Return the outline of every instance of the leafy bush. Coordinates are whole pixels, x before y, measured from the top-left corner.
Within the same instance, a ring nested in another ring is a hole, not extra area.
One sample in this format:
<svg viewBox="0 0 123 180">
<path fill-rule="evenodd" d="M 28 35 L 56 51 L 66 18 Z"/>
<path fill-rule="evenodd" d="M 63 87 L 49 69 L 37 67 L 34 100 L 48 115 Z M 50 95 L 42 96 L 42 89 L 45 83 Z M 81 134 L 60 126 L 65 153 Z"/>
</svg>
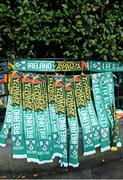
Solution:
<svg viewBox="0 0 123 180">
<path fill-rule="evenodd" d="M 85 58 L 96 58 L 102 60 L 117 60 L 122 61 L 123 57 L 123 25 L 123 5 L 120 0 L 76 0 L 47 0 L 43 1 L 39 0 L 19 0 L 15 1 L 7 0 L 1 0 L 0 5 L 0 56 L 3 58 L 13 57 L 13 58 L 42 57 L 62 57 Z"/>
</svg>

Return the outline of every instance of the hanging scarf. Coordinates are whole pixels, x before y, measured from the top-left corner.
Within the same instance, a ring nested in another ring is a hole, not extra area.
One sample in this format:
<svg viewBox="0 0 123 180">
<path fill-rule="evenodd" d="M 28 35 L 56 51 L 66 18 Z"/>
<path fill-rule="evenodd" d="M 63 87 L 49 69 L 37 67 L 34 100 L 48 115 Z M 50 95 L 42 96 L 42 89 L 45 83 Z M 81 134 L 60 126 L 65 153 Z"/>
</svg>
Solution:
<svg viewBox="0 0 123 180">
<path fill-rule="evenodd" d="M 66 106 L 67 114 L 67 118 L 69 129 L 70 134 L 69 141 L 69 166 L 76 167 L 78 167 L 79 164 L 78 159 L 78 151 L 79 135 L 79 127 L 77 115 L 76 110 L 75 98 L 74 93 L 74 88 L 72 84 L 72 80 L 71 78 L 67 78 L 65 79 L 66 87 Z"/>
<path fill-rule="evenodd" d="M 101 78 L 100 80 L 100 75 L 99 73 L 97 74 L 92 74 L 92 87 L 93 91 L 94 99 L 96 110 L 100 125 L 101 129 L 101 152 L 102 152 L 106 151 L 110 149 L 110 126 L 107 115 L 105 109 L 104 105 L 104 101 L 102 91 L 100 84 Z"/>
<path fill-rule="evenodd" d="M 12 105 L 13 121 L 11 131 L 12 142 L 13 152 L 13 158 L 26 158 L 25 149 L 24 135 L 23 124 L 23 117 L 22 112 L 23 114 L 22 105 L 22 96 L 21 91 L 22 93 L 21 84 L 21 75 L 17 72 L 13 72 L 11 82 L 11 91 Z"/>
<path fill-rule="evenodd" d="M 51 162 L 52 160 L 52 152 L 53 154 L 52 149 L 52 137 L 51 132 L 52 134 L 51 129 L 51 123 L 49 111 L 48 102 L 48 92 L 47 77 L 45 76 L 41 76 L 42 86 L 42 90 L 44 105 L 45 111 L 44 112 L 46 117 L 45 124 L 46 122 L 46 126 L 48 130 L 48 136 L 49 142 L 50 150 Z"/>
<path fill-rule="evenodd" d="M 23 123 L 24 128 L 25 142 L 26 146 L 27 162 L 38 162 L 37 142 L 36 137 L 36 124 L 35 120 L 33 99 L 32 92 L 33 94 L 32 87 L 32 75 L 30 74 L 24 74 L 22 79 L 23 97 L 23 113 L 24 125 Z"/>
<path fill-rule="evenodd" d="M 56 100 L 55 98 L 56 106 L 56 116 L 58 124 L 58 137 L 60 137 L 60 143 L 59 141 L 60 145 L 58 151 L 61 155 L 61 158 L 59 162 L 61 163 L 61 166 L 63 166 L 67 167 L 68 165 L 67 148 L 67 130 L 66 119 L 65 102 L 65 92 L 64 77 L 55 77 L 55 84 Z"/>
<path fill-rule="evenodd" d="M 90 85 L 90 81 L 89 76 L 81 76 L 82 80 L 83 88 L 84 88 L 85 96 L 87 103 L 87 109 L 89 113 L 90 121 L 92 126 L 93 132 L 93 136 L 94 144 L 95 148 L 100 146 L 100 128 L 99 121 L 96 114 L 94 107 L 94 105 L 92 99 Z"/>
<path fill-rule="evenodd" d="M 8 100 L 6 111 L 4 122 L 2 128 L 0 132 L 0 146 L 2 146 L 2 147 L 6 146 L 7 138 L 7 137 L 9 133 L 9 131 L 12 125 L 13 116 L 12 112 L 12 108 L 10 96 L 9 95 Z"/>
<path fill-rule="evenodd" d="M 52 142 L 53 154 L 53 158 L 52 156 L 53 160 L 55 157 L 60 157 L 61 159 L 62 155 L 62 154 L 60 150 L 60 138 L 59 127 L 59 123 L 56 113 L 56 94 L 55 79 L 53 76 L 49 76 L 48 79 L 48 93 L 49 109 L 51 123 L 52 137 Z"/>
<path fill-rule="evenodd" d="M 112 131 L 113 131 L 112 134 L 112 150 L 117 150 L 116 145 L 117 147 L 121 147 L 120 133 L 119 122 L 119 121 L 116 115 L 115 101 L 114 90 L 114 83 L 113 74 L 109 72 L 110 73 L 105 73 L 105 77 L 107 84 L 108 94 L 109 98 L 110 110 L 113 118 L 112 122 L 113 120 Z"/>
<path fill-rule="evenodd" d="M 34 98 L 35 114 L 36 122 L 37 136 L 38 148 L 38 152 L 39 164 L 49 163 L 53 161 L 52 158 L 51 140 L 51 130 L 48 128 L 50 128 L 48 124 L 50 123 L 48 112 L 48 107 L 47 100 L 46 80 L 43 81 L 43 77 L 39 75 L 33 77 L 33 88 Z M 43 88 L 43 83 L 45 83 L 44 86 Z"/>
<path fill-rule="evenodd" d="M 86 101 L 84 89 L 82 85 L 82 81 L 80 76 L 74 76 L 73 80 L 74 80 L 75 95 L 76 99 L 77 108 L 80 121 L 80 122 L 82 129 L 82 139 L 83 149 L 84 153 L 83 154 L 84 156 L 94 154 L 96 152 L 94 148 L 94 144 L 93 133 L 92 125 L 90 121 L 89 113 L 87 107 L 87 101 Z"/>
</svg>

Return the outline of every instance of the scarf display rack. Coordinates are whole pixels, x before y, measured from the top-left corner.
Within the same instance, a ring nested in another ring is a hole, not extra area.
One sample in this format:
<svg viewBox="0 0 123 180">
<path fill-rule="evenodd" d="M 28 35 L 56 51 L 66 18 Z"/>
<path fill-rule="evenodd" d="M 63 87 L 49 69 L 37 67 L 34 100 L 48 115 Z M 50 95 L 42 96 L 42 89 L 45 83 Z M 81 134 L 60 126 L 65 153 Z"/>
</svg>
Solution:
<svg viewBox="0 0 123 180">
<path fill-rule="evenodd" d="M 51 163 L 57 157 L 60 165 L 66 167 L 70 166 L 78 168 L 80 155 L 78 149 L 80 145 L 80 141 L 79 136 L 81 136 L 82 149 L 81 150 L 81 155 L 88 156 L 96 153 L 98 148 L 102 152 L 110 150 L 117 150 L 121 145 L 119 126 L 119 122 L 116 115 L 114 87 L 114 80 L 112 71 L 122 71 L 122 65 L 116 63 L 107 65 L 107 62 L 102 62 L 101 66 L 98 61 L 79 61 L 59 59 L 58 61 L 51 59 L 37 59 L 33 60 L 15 60 L 11 66 L 11 62 L 8 67 L 11 67 L 11 77 L 9 77 L 9 94 L 4 122 L 0 134 L 0 146 L 6 146 L 7 139 L 9 132 L 11 132 L 12 148 L 13 158 L 20 159 L 25 159 L 29 162 L 34 162 L 40 164 Z M 1 80 L 5 81 L 5 77 Z"/>
</svg>

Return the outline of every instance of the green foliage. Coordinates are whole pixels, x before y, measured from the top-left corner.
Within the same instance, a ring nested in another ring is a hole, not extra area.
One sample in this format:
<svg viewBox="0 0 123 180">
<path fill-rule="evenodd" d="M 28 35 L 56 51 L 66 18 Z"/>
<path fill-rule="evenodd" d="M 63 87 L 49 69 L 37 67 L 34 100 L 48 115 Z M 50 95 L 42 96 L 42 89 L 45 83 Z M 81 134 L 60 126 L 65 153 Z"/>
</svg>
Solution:
<svg viewBox="0 0 123 180">
<path fill-rule="evenodd" d="M 14 57 L 18 58 L 33 57 L 33 56 L 40 57 L 62 57 L 85 58 L 96 58 L 102 60 L 116 60 L 122 61 L 123 57 L 123 25 L 123 5 L 120 0 L 113 0 L 113 2 L 110 0 L 49 0 L 42 1 L 40 0 L 19 0 L 15 1 L 7 0 L 1 0 L 0 5 L 0 56 L 3 58 Z"/>
</svg>

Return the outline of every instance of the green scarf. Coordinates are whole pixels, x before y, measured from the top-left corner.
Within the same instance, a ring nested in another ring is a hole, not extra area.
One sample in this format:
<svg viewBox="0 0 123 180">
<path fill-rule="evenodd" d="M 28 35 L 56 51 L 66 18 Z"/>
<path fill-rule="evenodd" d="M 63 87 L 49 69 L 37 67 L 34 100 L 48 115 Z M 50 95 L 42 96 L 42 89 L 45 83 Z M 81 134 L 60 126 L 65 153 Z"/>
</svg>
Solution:
<svg viewBox="0 0 123 180">
<path fill-rule="evenodd" d="M 60 149 L 60 138 L 59 127 L 59 123 L 58 118 L 56 114 L 56 94 L 55 79 L 53 76 L 49 76 L 48 79 L 48 93 L 49 109 L 51 123 L 52 139 L 53 156 L 52 158 L 54 159 L 56 157 L 60 157 L 60 158 L 62 157 L 62 153 Z"/>
<path fill-rule="evenodd" d="M 52 155 L 52 146 L 51 141 L 52 143 L 51 130 L 51 125 L 49 111 L 48 106 L 48 102 L 47 85 L 47 80 L 45 76 L 41 76 L 40 74 L 37 80 L 39 81 L 38 86 L 38 90 L 35 89 L 36 101 L 38 102 L 39 99 L 39 103 L 36 104 L 37 118 L 37 126 L 39 137 L 39 146 L 38 150 L 39 158 L 39 164 L 41 164 L 53 162 Z M 35 86 L 37 86 L 36 84 Z"/>
<path fill-rule="evenodd" d="M 24 74 L 22 79 L 23 91 L 23 113 L 24 125 L 23 123 L 24 128 L 25 142 L 26 146 L 27 162 L 34 162 L 38 163 L 39 162 L 38 157 L 37 147 L 36 130 L 36 126 L 34 110 L 33 98 L 32 93 L 33 93 L 32 88 L 32 78 L 31 74 Z"/>
<path fill-rule="evenodd" d="M 69 137 L 70 135 L 69 144 L 69 166 L 76 167 L 78 167 L 79 164 L 78 159 L 78 154 L 79 138 L 79 127 L 77 115 L 76 110 L 75 98 L 74 93 L 74 88 L 72 83 L 72 79 L 73 78 L 69 77 L 65 79 L 66 81 L 66 106 L 67 114 L 67 118 L 69 129 L 70 134 Z"/>
<path fill-rule="evenodd" d="M 39 164 L 43 164 L 45 163 L 52 162 L 51 154 L 50 149 L 50 143 L 48 137 L 48 131 L 46 126 L 46 122 L 45 117 L 46 119 L 45 112 L 44 101 L 42 89 L 42 79 L 38 74 L 37 76 L 33 76 L 33 92 L 34 104 L 35 112 L 36 128 L 36 135 L 38 147 L 38 152 Z"/>
<path fill-rule="evenodd" d="M 79 117 L 81 126 L 82 128 L 82 139 L 83 149 L 84 153 L 83 154 L 84 156 L 94 154 L 96 152 L 94 148 L 94 144 L 93 133 L 92 125 L 90 119 L 88 110 L 87 105 L 87 101 L 86 101 L 84 89 L 82 83 L 81 77 L 78 75 L 79 76 L 74 76 L 74 79 L 73 77 L 75 91 L 76 103 Z"/>
<path fill-rule="evenodd" d="M 95 148 L 100 146 L 100 127 L 98 118 L 95 111 L 94 106 L 92 99 L 90 85 L 90 81 L 89 77 L 91 76 L 81 76 L 82 80 L 83 88 L 84 88 L 85 96 L 87 103 L 87 108 L 89 113 L 90 121 L 92 126 L 93 132 L 93 136 L 94 144 Z"/>
<path fill-rule="evenodd" d="M 119 125 L 119 121 L 116 115 L 115 101 L 114 90 L 114 83 L 113 74 L 109 72 L 110 73 L 105 73 L 105 75 L 104 75 L 106 80 L 108 92 L 109 100 L 109 105 L 110 111 L 112 115 L 113 119 L 112 122 L 113 120 L 112 131 L 112 150 L 117 150 L 116 147 L 117 145 L 117 147 L 121 147 L 120 133 L 119 129 L 120 131 Z"/>
<path fill-rule="evenodd" d="M 96 110 L 100 125 L 101 129 L 101 152 L 102 152 L 106 151 L 110 149 L 110 126 L 107 115 L 105 109 L 104 104 L 104 100 L 101 87 L 100 84 L 101 78 L 100 80 L 100 75 L 99 73 L 97 74 L 92 74 L 92 86 L 94 98 L 94 102 L 95 104 Z"/>
<path fill-rule="evenodd" d="M 2 128 L 0 132 L 0 146 L 5 147 L 7 142 L 7 137 L 9 133 L 9 131 L 12 125 L 13 116 L 12 111 L 11 97 L 9 95 L 8 100 L 6 111 L 4 122 Z"/>
<path fill-rule="evenodd" d="M 21 92 L 22 92 L 21 76 L 18 72 L 14 72 L 12 75 L 11 89 L 12 105 L 13 121 L 11 131 L 12 140 L 13 154 L 13 158 L 26 158 L 25 147 L 24 131 L 23 126 L 23 117 L 22 100 L 22 96 Z"/>
<path fill-rule="evenodd" d="M 68 162 L 67 145 L 67 130 L 66 119 L 65 102 L 65 92 L 64 77 L 60 77 L 58 76 L 56 77 L 55 78 L 55 86 L 56 100 L 55 98 L 56 106 L 56 115 L 57 121 L 59 125 L 58 126 L 58 137 L 60 137 L 60 144 L 58 152 L 61 154 L 61 158 L 59 162 L 62 164 L 60 165 L 66 167 L 68 166 Z"/>
</svg>

